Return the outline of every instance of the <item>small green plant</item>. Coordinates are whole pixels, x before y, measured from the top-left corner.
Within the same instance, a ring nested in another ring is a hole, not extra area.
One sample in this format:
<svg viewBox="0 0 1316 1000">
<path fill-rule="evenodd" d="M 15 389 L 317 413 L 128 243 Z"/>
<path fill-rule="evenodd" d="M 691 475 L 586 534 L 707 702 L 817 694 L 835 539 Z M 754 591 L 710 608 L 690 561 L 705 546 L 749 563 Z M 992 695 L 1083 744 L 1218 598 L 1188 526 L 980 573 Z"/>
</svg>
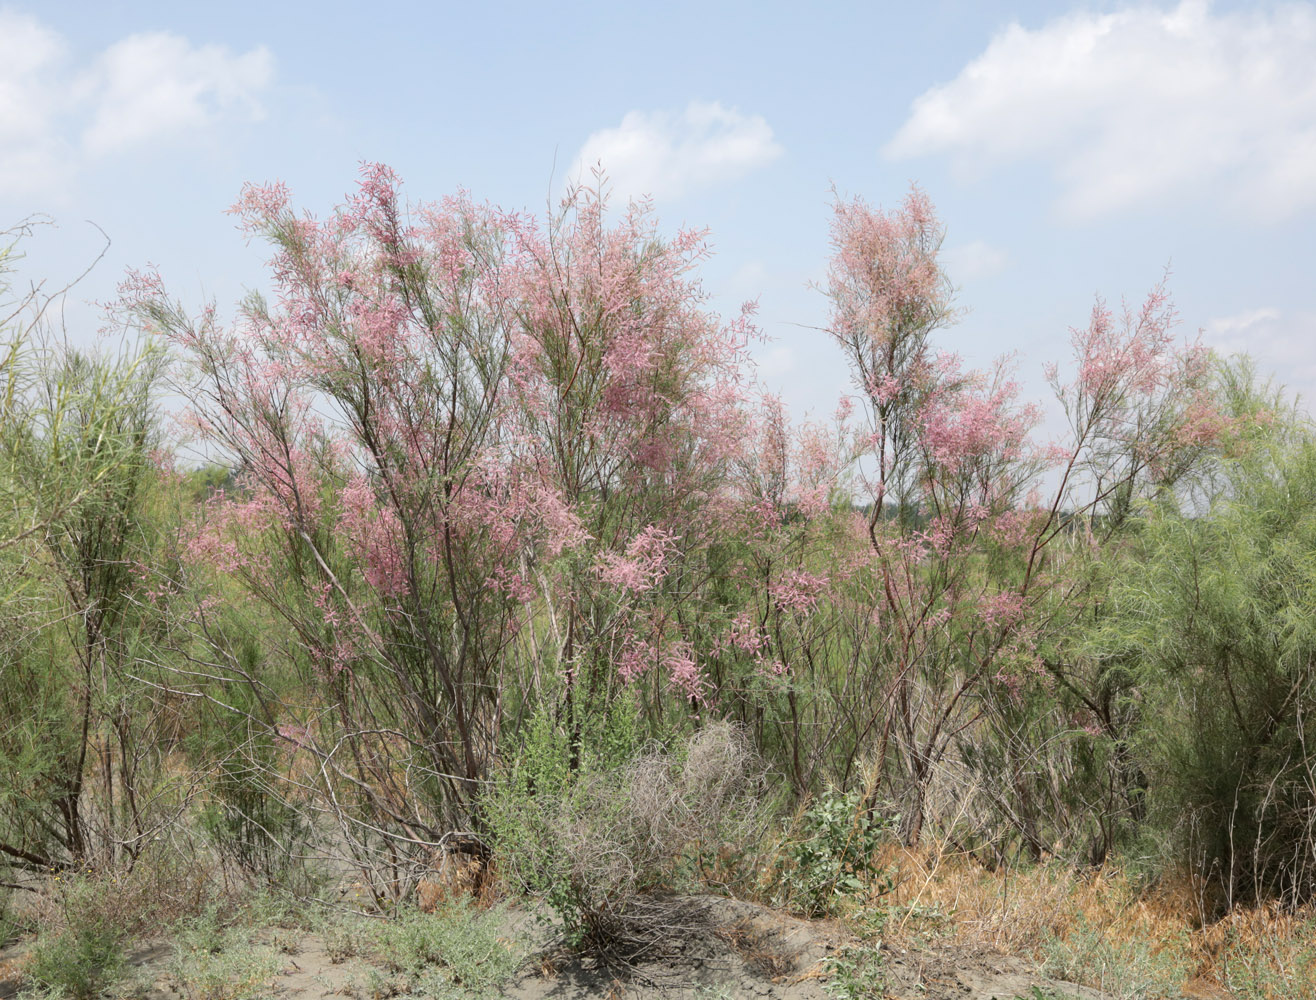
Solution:
<svg viewBox="0 0 1316 1000">
<path fill-rule="evenodd" d="M 461 901 L 440 912 L 425 914 L 414 911 L 379 926 L 376 943 L 388 970 L 415 978 L 411 991 L 423 995 L 456 996 L 486 996 L 495 993 L 501 984 L 510 978 L 522 957 L 514 944 L 502 937 L 502 911 L 496 909 L 481 913 L 469 902 Z"/>
<path fill-rule="evenodd" d="M 842 900 L 864 894 L 888 892 L 892 886 L 891 878 L 873 858 L 883 837 L 893 826 L 894 820 L 875 816 L 863 806 L 858 792 L 844 793 L 830 790 L 813 802 L 800 819 L 798 827 L 787 848 L 787 862 L 780 871 L 782 902 L 811 917 L 834 914 Z"/>
<path fill-rule="evenodd" d="M 323 921 L 318 928 L 327 955 L 333 964 L 340 964 L 361 954 L 364 946 L 363 940 L 365 932 L 358 918 L 345 916 L 340 918 L 330 918 Z"/>
<path fill-rule="evenodd" d="M 936 905 L 907 904 L 909 905 L 894 905 L 884 910 L 885 919 L 899 925 L 902 931 L 906 931 L 916 935 L 923 940 L 945 937 L 954 933 L 954 911 L 948 913 Z"/>
<path fill-rule="evenodd" d="M 296 929 L 288 928 L 277 928 L 273 931 L 271 943 L 281 955 L 297 955 L 301 950 L 301 938 Z"/>
<path fill-rule="evenodd" d="M 63 929 L 42 934 L 37 941 L 27 973 L 33 983 L 59 995 L 77 1000 L 90 1000 L 115 984 L 125 963 L 125 943 L 128 930 L 114 911 L 113 884 L 87 875 L 65 874 L 55 875 L 52 881 L 63 916 Z"/>
<path fill-rule="evenodd" d="M 1143 998 L 1177 994 L 1178 986 L 1192 976 L 1185 931 L 1181 937 L 1170 936 L 1153 941 L 1138 938 L 1118 939 L 1081 918 L 1063 938 L 1054 938 L 1045 945 L 1046 956 L 1042 970 L 1046 976 L 1093 986 L 1121 1000 L 1139 1000 Z"/>
<path fill-rule="evenodd" d="M 706 985 L 696 988 L 694 995 L 695 1000 L 734 1000 L 735 995 L 730 986 L 720 985 Z"/>
<path fill-rule="evenodd" d="M 28 974 L 33 982 L 74 1000 L 90 1000 L 99 996 L 116 981 L 125 961 L 123 936 L 119 929 L 98 918 L 76 924 L 53 936 L 42 936 L 34 948 Z"/>
<path fill-rule="evenodd" d="M 1033 985 L 1026 996 L 1016 994 L 1014 1000 L 1072 1000 L 1073 995 L 1062 993 L 1053 987 L 1044 987 Z"/>
<path fill-rule="evenodd" d="M 273 948 L 254 945 L 236 928 L 224 927 L 213 909 L 179 933 L 176 939 L 172 971 L 182 992 L 192 1000 L 252 1000 L 269 995 L 270 981 L 279 969 L 278 957 Z"/>
<path fill-rule="evenodd" d="M 857 944 L 847 944 L 825 961 L 824 967 L 831 977 L 824 987 L 828 995 L 844 1000 L 860 1000 L 881 995 L 884 978 L 880 951 L 876 948 Z"/>
<path fill-rule="evenodd" d="M 406 978 L 394 973 L 387 973 L 375 967 L 371 967 L 366 970 L 364 983 L 356 982 L 357 996 L 363 996 L 369 1000 L 385 1000 L 402 994 L 408 990 L 408 984 Z"/>
<path fill-rule="evenodd" d="M 175 946 L 181 952 L 218 954 L 230 940 L 222 918 L 221 907 L 212 903 L 199 914 L 176 929 L 175 938 Z"/>
</svg>

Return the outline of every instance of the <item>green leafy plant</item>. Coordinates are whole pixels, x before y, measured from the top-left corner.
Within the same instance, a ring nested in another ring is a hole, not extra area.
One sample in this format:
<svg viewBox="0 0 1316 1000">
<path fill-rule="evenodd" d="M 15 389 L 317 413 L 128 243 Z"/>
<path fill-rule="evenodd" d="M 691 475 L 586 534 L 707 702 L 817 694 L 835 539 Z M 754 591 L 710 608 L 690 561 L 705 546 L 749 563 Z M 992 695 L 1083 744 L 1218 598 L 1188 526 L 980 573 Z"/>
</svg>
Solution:
<svg viewBox="0 0 1316 1000">
<path fill-rule="evenodd" d="M 786 862 L 780 870 L 781 901 L 809 916 L 833 914 L 844 899 L 889 891 L 892 885 L 889 875 L 875 860 L 875 853 L 885 835 L 896 828 L 897 820 L 874 815 L 864 807 L 859 792 L 844 793 L 830 789 L 816 799 L 802 815 L 786 850 Z"/>
<path fill-rule="evenodd" d="M 850 944 L 844 946 L 826 960 L 824 966 L 830 977 L 824 988 L 829 995 L 844 1000 L 858 1000 L 881 995 L 884 978 L 880 951 L 870 945 Z"/>
<path fill-rule="evenodd" d="M 226 924 L 219 909 L 212 907 L 178 931 L 171 971 L 185 995 L 194 1000 L 250 1000 L 269 995 L 269 980 L 277 973 L 279 966 L 278 956 L 273 948 L 253 944 L 240 928 Z"/>
<path fill-rule="evenodd" d="M 452 996 L 485 996 L 493 994 L 512 975 L 522 956 L 516 945 L 504 936 L 505 912 L 501 909 L 479 912 L 471 902 L 461 900 L 436 913 L 426 914 L 413 911 L 381 925 L 376 932 L 376 945 L 391 972 L 405 974 L 416 979 L 411 991 L 427 995 Z"/>
<path fill-rule="evenodd" d="M 116 982 L 125 962 L 125 943 L 123 930 L 109 921 L 103 913 L 92 913 L 81 917 L 70 911 L 70 923 L 64 930 L 54 935 L 42 935 L 34 948 L 27 972 L 33 982 L 74 1000 L 93 1000 Z"/>
</svg>

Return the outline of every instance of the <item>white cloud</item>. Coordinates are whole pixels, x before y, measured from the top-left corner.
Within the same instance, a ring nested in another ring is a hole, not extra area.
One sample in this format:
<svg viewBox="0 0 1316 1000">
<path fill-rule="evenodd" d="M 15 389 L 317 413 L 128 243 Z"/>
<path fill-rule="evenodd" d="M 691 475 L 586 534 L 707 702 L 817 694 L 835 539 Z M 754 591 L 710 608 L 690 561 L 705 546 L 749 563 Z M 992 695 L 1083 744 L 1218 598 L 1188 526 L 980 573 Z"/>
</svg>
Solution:
<svg viewBox="0 0 1316 1000">
<path fill-rule="evenodd" d="M 37 178 L 43 184 L 62 179 L 65 175 L 62 165 L 68 163 L 68 150 L 50 125 L 64 110 L 66 96 L 61 94 L 56 72 L 66 53 L 63 40 L 32 17 L 11 10 L 0 10 L 0 191 L 26 191 Z"/>
<path fill-rule="evenodd" d="M 1226 355 L 1248 354 L 1255 362 L 1262 377 L 1273 377 L 1276 383 L 1300 395 L 1308 409 L 1316 395 L 1316 315 L 1299 313 L 1288 315 L 1273 307 L 1260 307 L 1248 311 L 1213 319 L 1202 329 L 1202 343 Z"/>
<path fill-rule="evenodd" d="M 1252 338 L 1249 332 L 1261 325 L 1270 325 L 1281 318 L 1281 313 L 1273 307 L 1262 307 L 1245 312 L 1211 320 L 1204 329 L 1204 333 L 1213 344 L 1231 350 L 1244 350 Z"/>
<path fill-rule="evenodd" d="M 258 119 L 264 115 L 258 96 L 273 82 L 273 57 L 262 47 L 239 56 L 218 45 L 193 46 L 183 37 L 167 33 L 132 35 L 108 47 L 82 82 L 94 96 L 94 116 L 82 135 L 85 148 L 92 156 L 110 153 L 172 133 L 212 127 L 221 115 L 232 112 L 245 119 Z"/>
<path fill-rule="evenodd" d="M 648 195 L 658 199 L 678 198 L 682 195 L 742 177 L 776 159 L 783 152 L 766 120 L 760 116 L 746 116 L 717 102 L 692 101 L 683 111 L 628 111 L 619 126 L 594 132 L 586 139 L 568 175 L 573 180 L 588 178 L 589 172 L 601 163 L 615 197 L 622 200 Z"/>
<path fill-rule="evenodd" d="M 1009 262 L 1008 254 L 1002 249 L 980 240 L 977 240 L 947 248 L 940 255 L 948 273 L 953 280 L 971 280 L 988 278 L 998 274 L 1005 270 Z"/>
<path fill-rule="evenodd" d="M 1316 206 L 1316 37 L 1316 6 L 1307 3 L 1215 14 L 1204 0 L 1186 0 L 1171 10 L 1142 6 L 1102 15 L 1086 11 L 1070 14 L 1031 31 L 1015 24 L 1000 33 L 954 80 L 928 90 L 914 101 L 910 116 L 884 150 L 892 158 L 948 153 L 963 170 L 1035 158 L 1051 163 L 1061 186 L 1061 209 L 1072 217 L 1091 217 L 1128 206 L 1188 197 L 1223 199 L 1236 211 L 1278 220 Z"/>
<path fill-rule="evenodd" d="M 0 192 L 9 196 L 56 191 L 100 157 L 214 129 L 228 118 L 257 119 L 263 114 L 259 99 L 273 80 L 273 57 L 262 47 L 239 55 L 219 45 L 194 46 L 183 37 L 165 32 L 132 35 L 115 42 L 83 66 L 72 65 L 68 45 L 59 34 L 31 15 L 0 9 Z"/>
</svg>

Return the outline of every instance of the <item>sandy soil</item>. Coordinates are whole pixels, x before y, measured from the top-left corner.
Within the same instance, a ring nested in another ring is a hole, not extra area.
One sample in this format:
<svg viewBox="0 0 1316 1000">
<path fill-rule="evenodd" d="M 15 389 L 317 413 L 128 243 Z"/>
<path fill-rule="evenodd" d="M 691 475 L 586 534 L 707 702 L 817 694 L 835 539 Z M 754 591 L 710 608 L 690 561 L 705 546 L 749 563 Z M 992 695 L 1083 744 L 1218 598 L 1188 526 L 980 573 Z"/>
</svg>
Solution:
<svg viewBox="0 0 1316 1000">
<path fill-rule="evenodd" d="M 583 1000 L 596 997 L 633 1000 L 819 1000 L 830 996 L 825 988 L 829 980 L 828 960 L 851 940 L 836 923 L 805 921 L 753 904 L 718 898 L 710 901 L 709 926 L 691 934 L 677 952 L 641 968 L 630 981 L 576 965 L 558 969 L 547 977 L 528 970 L 504 995 L 522 1000 Z M 1007 957 L 958 949 L 935 951 L 886 951 L 882 955 L 883 980 L 880 997 L 906 1000 L 1033 1000 L 1035 986 L 1057 1000 L 1103 1000 L 1098 992 L 1067 984 L 1057 984 L 1030 973 L 1025 963 Z"/>
<path fill-rule="evenodd" d="M 829 959 L 851 942 L 844 930 L 834 923 L 802 920 L 753 904 L 711 897 L 700 902 L 699 914 L 685 933 L 674 936 L 661 955 L 623 974 L 554 952 L 546 937 L 531 948 L 531 956 L 500 995 L 517 1000 L 685 1000 L 822 1000 L 828 996 Z M 1039 997 L 1060 1000 L 1103 1000 L 1097 991 L 1042 979 L 1016 958 L 957 948 L 904 950 L 880 947 L 881 986 L 873 996 L 895 1000 L 1029 1000 Z M 370 998 L 371 964 L 361 957 L 336 962 L 319 936 L 305 935 L 284 944 L 277 971 L 263 995 L 294 1000 L 347 997 Z M 168 977 L 170 946 L 154 942 L 136 951 L 131 961 L 154 986 L 144 995 L 151 1000 L 189 1000 Z M 20 990 L 23 948 L 14 947 L 0 954 L 0 997 L 12 997 Z M 533 921 L 523 914 L 510 917 L 509 935 L 534 934 Z M 389 980 L 375 972 L 375 989 Z"/>
</svg>

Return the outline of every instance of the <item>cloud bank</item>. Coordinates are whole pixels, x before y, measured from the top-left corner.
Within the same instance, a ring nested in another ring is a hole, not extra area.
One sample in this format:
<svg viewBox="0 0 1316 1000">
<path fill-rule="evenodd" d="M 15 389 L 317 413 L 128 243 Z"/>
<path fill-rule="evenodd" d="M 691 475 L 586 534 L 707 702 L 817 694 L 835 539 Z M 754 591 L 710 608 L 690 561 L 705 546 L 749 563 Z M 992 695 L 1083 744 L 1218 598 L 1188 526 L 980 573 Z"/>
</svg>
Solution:
<svg viewBox="0 0 1316 1000">
<path fill-rule="evenodd" d="M 1316 339 L 1311 335 L 1316 326 L 1316 313 L 1300 310 L 1287 313 L 1273 306 L 1264 306 L 1209 320 L 1201 331 L 1202 342 L 1225 355 L 1246 354 L 1253 359 L 1262 373 L 1273 372 L 1275 381 L 1300 398 L 1304 409 L 1310 412 L 1316 393 Z"/>
<path fill-rule="evenodd" d="M 589 181 L 592 170 L 601 165 L 616 199 L 648 196 L 658 200 L 671 200 L 737 179 L 775 160 L 783 152 L 763 116 L 744 115 L 717 102 L 691 101 L 683 111 L 628 111 L 618 126 L 594 132 L 586 139 L 567 176 L 573 181 Z"/>
<path fill-rule="evenodd" d="M 1139 6 L 1108 14 L 1077 11 L 1031 31 L 1015 24 L 998 34 L 953 80 L 923 93 L 884 152 L 894 159 L 946 153 L 963 172 L 1034 159 L 1050 166 L 1060 186 L 1059 209 L 1070 218 L 1085 219 L 1162 201 L 1223 201 L 1233 211 L 1277 222 L 1316 206 L 1316 75 L 1310 70 L 1316 55 L 1316 6 L 1307 3 L 1215 14 L 1203 0 L 1186 0 L 1170 10 Z"/>
<path fill-rule="evenodd" d="M 274 80 L 274 59 L 263 46 L 239 55 L 220 45 L 194 45 L 179 35 L 163 31 L 130 35 L 109 46 L 83 65 L 74 64 L 66 40 L 33 16 L 11 10 L 0 10 L 0 189 L 11 195 L 44 193 L 68 183 L 81 170 L 106 157 L 187 136 L 207 133 L 233 120 L 256 120 L 263 116 L 261 97 Z"/>
</svg>

